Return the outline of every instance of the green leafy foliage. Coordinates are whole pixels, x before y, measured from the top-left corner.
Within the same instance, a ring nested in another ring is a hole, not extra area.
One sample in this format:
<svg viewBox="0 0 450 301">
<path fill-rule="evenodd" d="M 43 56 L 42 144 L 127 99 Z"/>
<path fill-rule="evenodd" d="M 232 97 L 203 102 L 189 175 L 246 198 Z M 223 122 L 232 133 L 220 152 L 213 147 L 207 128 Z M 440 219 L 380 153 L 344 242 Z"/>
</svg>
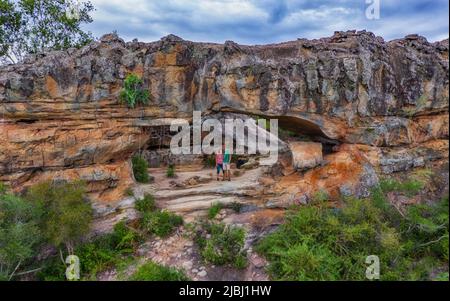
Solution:
<svg viewBox="0 0 450 301">
<path fill-rule="evenodd" d="M 418 192 L 421 185 L 414 179 L 406 183 L 391 181 L 382 182 L 372 193 L 372 199 L 346 199 L 342 208 L 330 208 L 317 203 L 292 209 L 287 213 L 286 220 L 278 229 L 261 240 L 255 249 L 270 261 L 269 272 L 272 278 L 278 280 L 365 280 L 365 257 L 373 254 L 379 256 L 381 265 L 381 280 L 423 280 L 432 279 L 436 271 L 444 270 L 435 279 L 445 278 L 445 272 L 448 272 L 448 197 L 436 204 L 410 205 L 406 213 L 402 214 L 387 202 L 385 195 L 389 191 L 401 191 L 409 196 Z"/>
<path fill-rule="evenodd" d="M 132 163 L 133 173 L 135 178 L 137 182 L 144 183 L 148 183 L 149 181 L 148 168 L 148 162 L 142 157 L 137 155 L 132 158 Z"/>
<path fill-rule="evenodd" d="M 177 227 L 183 224 L 183 219 L 179 216 L 170 212 L 157 209 L 153 195 L 145 195 L 144 198 L 135 202 L 135 208 L 141 213 L 141 217 L 139 221 L 139 227 L 147 233 L 154 234 L 160 237 L 166 237 L 172 233 L 175 229 Z"/>
<path fill-rule="evenodd" d="M 142 213 L 155 211 L 156 209 L 155 199 L 154 199 L 153 195 L 147 194 L 145 194 L 143 199 L 136 200 L 135 205 L 136 210 L 137 210 Z"/>
<path fill-rule="evenodd" d="M 243 248 L 244 248 L 245 233 L 244 228 L 228 226 L 222 223 L 204 223 L 202 226 L 202 230 L 196 233 L 195 240 L 200 249 L 201 255 L 205 261 L 218 265 L 230 264 L 235 267 L 241 269 L 247 265 L 247 261 L 246 254 Z"/>
<path fill-rule="evenodd" d="M 59 50 L 66 49 L 72 47 L 80 47 L 89 43 L 92 39 L 91 33 L 83 31 L 81 27 L 84 24 L 93 22 L 90 14 L 94 9 L 90 1 L 82 1 L 76 10 L 72 9 L 71 1 L 65 0 L 54 1 L 42 0 L 21 0 L 17 1 L 5 0 L 0 0 L 0 61 L 11 63 L 15 63 L 21 60 L 28 54 L 41 52 L 47 48 Z M 77 13 L 72 15 L 65 13 L 68 11 Z"/>
<path fill-rule="evenodd" d="M 210 219 L 214 219 L 223 207 L 223 205 L 221 203 L 217 202 L 213 204 L 212 204 L 210 208 L 208 210 L 208 218 Z"/>
<path fill-rule="evenodd" d="M 93 213 L 91 205 L 85 198 L 85 184 L 79 181 L 70 183 L 64 182 L 45 181 L 30 188 L 25 197 L 29 201 L 39 207 L 41 211 L 39 222 L 39 227 L 44 235 L 46 241 L 57 247 L 64 245 L 72 248 L 82 237 L 88 233 L 92 219 Z"/>
<path fill-rule="evenodd" d="M 174 178 L 175 176 L 175 166 L 173 164 L 169 164 L 169 165 L 166 172 L 166 176 L 169 178 Z"/>
<path fill-rule="evenodd" d="M 173 268 L 168 267 L 151 262 L 147 262 L 147 263 L 139 267 L 137 271 L 130 277 L 130 280 L 137 281 L 185 281 L 190 280 L 183 271 Z"/>
<path fill-rule="evenodd" d="M 124 86 L 120 93 L 119 98 L 121 103 L 126 103 L 129 108 L 133 108 L 140 104 L 148 104 L 150 95 L 149 96 L 149 92 L 143 89 L 143 82 L 141 78 L 135 74 L 130 74 L 126 76 L 124 82 Z"/>
<path fill-rule="evenodd" d="M 98 237 L 91 241 L 83 243 L 76 248 L 74 252 L 80 259 L 80 270 L 82 279 L 95 279 L 98 273 L 107 269 L 112 268 L 120 264 L 133 253 L 138 244 L 142 239 L 138 233 L 133 229 L 127 226 L 125 222 L 121 221 L 115 225 L 112 233 Z M 38 280 L 65 280 L 65 272 L 66 268 L 60 259 L 55 257 L 49 259 L 45 262 L 42 270 L 37 273 Z"/>
<path fill-rule="evenodd" d="M 183 224 L 183 220 L 182 217 L 167 211 L 154 211 L 152 212 L 148 212 L 144 213 L 142 218 L 141 225 L 144 230 L 149 233 L 154 234 L 160 237 L 166 237 L 170 235 L 175 229 L 177 227 Z"/>
<path fill-rule="evenodd" d="M 28 260 L 34 256 L 41 241 L 41 237 L 42 233 L 38 227 L 37 221 L 40 212 L 36 206 L 17 196 L 6 193 L 6 189 L 0 187 L 0 275 L 0 279 L 7 280 L 13 277 L 15 272 Z"/>
</svg>

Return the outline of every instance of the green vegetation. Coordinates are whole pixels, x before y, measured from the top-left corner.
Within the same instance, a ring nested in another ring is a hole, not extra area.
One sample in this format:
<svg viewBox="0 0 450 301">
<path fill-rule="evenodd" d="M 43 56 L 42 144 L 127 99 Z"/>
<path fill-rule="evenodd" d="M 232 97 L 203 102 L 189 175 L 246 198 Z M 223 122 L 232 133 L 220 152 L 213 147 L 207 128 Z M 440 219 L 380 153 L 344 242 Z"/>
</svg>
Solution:
<svg viewBox="0 0 450 301">
<path fill-rule="evenodd" d="M 92 218 L 92 210 L 84 195 L 85 189 L 83 182 L 54 182 L 46 181 L 31 187 L 25 195 L 21 197 L 8 193 L 4 186 L 0 186 L 0 251 L 1 279 L 13 279 L 14 275 L 27 273 L 34 268 L 36 255 L 41 248 L 49 244 L 60 249 L 60 256 L 63 257 L 62 247 L 65 246 L 67 254 L 74 254 L 74 248 L 80 241 L 83 236 L 88 232 Z M 52 265 L 42 270 L 58 270 Z M 61 260 L 59 264 L 64 265 Z"/>
<path fill-rule="evenodd" d="M 135 208 L 140 212 L 142 216 L 139 222 L 139 227 L 147 233 L 154 234 L 160 237 L 166 237 L 172 233 L 175 228 L 183 224 L 183 219 L 179 216 L 167 211 L 162 211 L 156 208 L 154 197 L 150 195 L 145 195 L 145 197 L 141 200 L 136 201 Z"/>
<path fill-rule="evenodd" d="M 18 1 L 6 0 L 0 0 L 0 62 L 15 63 L 22 60 L 28 54 L 39 53 L 48 48 L 57 50 L 61 50 L 73 47 L 80 47 L 85 45 L 92 40 L 92 36 L 90 32 L 84 32 L 81 28 L 83 24 L 91 23 L 92 19 L 89 14 L 95 9 L 89 1 L 81 1 L 76 15 L 66 14 L 74 11 L 71 7 L 72 1 L 65 0 L 53 1 L 23 0 Z"/>
<path fill-rule="evenodd" d="M 133 108 L 140 104 L 144 105 L 148 104 L 150 95 L 149 92 L 143 89 L 143 81 L 140 77 L 135 74 L 130 74 L 126 76 L 124 82 L 124 86 L 120 93 L 119 98 L 121 103 L 125 103 L 129 108 Z"/>
<path fill-rule="evenodd" d="M 85 198 L 85 187 L 84 183 L 80 181 L 68 183 L 69 182 L 57 182 L 47 181 L 38 184 L 30 188 L 26 194 L 25 199 L 35 205 L 40 211 L 38 222 L 39 227 L 44 235 L 45 241 L 56 247 L 66 246 L 68 253 L 72 254 L 74 245 L 85 235 L 89 232 L 93 212 L 90 204 Z"/>
<path fill-rule="evenodd" d="M 34 205 L 19 197 L 12 194 L 7 193 L 6 188 L 0 183 L 0 280 L 10 280 L 14 275 L 24 264 L 28 260 L 34 256 L 39 244 L 43 240 L 41 239 L 42 233 L 38 226 L 37 220 L 39 215 L 39 211 Z"/>
<path fill-rule="evenodd" d="M 218 265 L 230 264 L 236 268 L 242 269 L 246 267 L 247 263 L 246 254 L 244 250 L 244 246 L 245 232 L 243 228 L 237 227 L 231 227 L 221 223 L 204 223 L 202 226 L 202 230 L 196 233 L 195 240 L 200 249 L 201 255 L 205 261 Z"/>
<path fill-rule="evenodd" d="M 140 235 L 133 229 L 129 227 L 122 221 L 115 225 L 112 233 L 94 239 L 94 240 L 81 244 L 75 249 L 74 254 L 80 258 L 80 270 L 82 279 L 94 279 L 98 273 L 107 269 L 117 266 L 133 254 L 134 250 L 141 239 Z M 58 258 L 54 257 L 47 260 L 44 264 L 44 268 L 37 273 L 37 279 L 42 280 L 50 281 L 53 280 L 65 280 L 65 272 L 66 268 L 62 261 Z"/>
<path fill-rule="evenodd" d="M 136 200 L 135 205 L 136 210 L 137 210 L 142 213 L 151 212 L 156 210 L 156 206 L 155 201 L 153 195 L 149 194 L 145 194 L 143 199 Z"/>
<path fill-rule="evenodd" d="M 166 176 L 169 178 L 174 178 L 175 176 L 175 166 L 173 164 L 169 164 L 166 172 Z"/>
<path fill-rule="evenodd" d="M 156 211 L 152 212 L 148 212 L 144 214 L 142 218 L 141 225 L 144 230 L 149 233 L 154 234 L 160 237 L 167 237 L 172 233 L 175 228 L 183 224 L 183 220 L 182 217 L 167 211 Z"/>
<path fill-rule="evenodd" d="M 149 262 L 139 267 L 137 271 L 130 277 L 130 280 L 137 281 L 186 281 L 190 279 L 185 275 L 183 271 L 177 269 L 164 266 L 157 264 L 153 262 Z"/>
<path fill-rule="evenodd" d="M 148 167 L 148 163 L 143 157 L 136 155 L 132 158 L 132 163 L 133 173 L 135 178 L 137 182 L 143 183 L 147 183 L 149 182 Z"/>
<path fill-rule="evenodd" d="M 223 205 L 221 203 L 217 202 L 213 204 L 212 204 L 210 208 L 208 210 L 208 218 L 210 219 L 214 219 L 223 207 Z"/>
<path fill-rule="evenodd" d="M 365 258 L 369 255 L 379 255 L 381 267 L 381 280 L 411 280 L 448 279 L 448 197 L 433 205 L 421 204 L 408 206 L 406 212 L 402 212 L 390 205 L 386 198 L 386 194 L 391 191 L 411 196 L 421 190 L 424 184 L 415 178 L 403 183 L 393 180 L 383 180 L 373 192 L 371 199 L 344 199 L 342 208 L 329 208 L 322 198 L 315 199 L 311 205 L 291 209 L 287 214 L 285 223 L 276 231 L 262 239 L 256 249 L 270 261 L 269 272 L 272 278 L 278 280 L 365 280 L 366 263 Z"/>
</svg>

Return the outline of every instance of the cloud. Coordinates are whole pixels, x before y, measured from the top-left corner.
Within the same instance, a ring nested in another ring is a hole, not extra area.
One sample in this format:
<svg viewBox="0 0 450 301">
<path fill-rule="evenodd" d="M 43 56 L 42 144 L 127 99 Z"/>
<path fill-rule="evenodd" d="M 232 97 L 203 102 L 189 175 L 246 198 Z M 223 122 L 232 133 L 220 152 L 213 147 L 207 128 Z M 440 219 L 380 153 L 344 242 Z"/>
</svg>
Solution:
<svg viewBox="0 0 450 301">
<path fill-rule="evenodd" d="M 261 44 L 278 42 L 300 38 L 318 38 L 332 35 L 336 30 L 365 29 L 372 31 L 388 40 L 402 37 L 411 33 L 423 35 L 432 41 L 448 38 L 448 0 L 417 0 L 405 1 L 381 0 L 381 18 L 377 20 L 368 20 L 365 16 L 366 0 L 318 0 L 314 1 L 300 0 L 199 0 L 195 1 L 179 0 L 91 0 L 96 10 L 93 14 L 94 22 L 84 27 L 98 37 L 115 29 L 126 40 L 137 38 L 142 41 L 153 41 L 171 33 L 189 40 L 215 42 L 222 43 L 226 40 L 232 40 L 244 44 Z"/>
</svg>

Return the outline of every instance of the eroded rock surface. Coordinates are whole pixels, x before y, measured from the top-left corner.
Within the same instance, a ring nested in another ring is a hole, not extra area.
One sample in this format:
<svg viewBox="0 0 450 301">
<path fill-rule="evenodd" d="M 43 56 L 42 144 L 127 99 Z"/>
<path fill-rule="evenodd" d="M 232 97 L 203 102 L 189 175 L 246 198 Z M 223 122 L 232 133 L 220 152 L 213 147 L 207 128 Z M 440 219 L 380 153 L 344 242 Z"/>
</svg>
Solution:
<svg viewBox="0 0 450 301">
<path fill-rule="evenodd" d="M 171 35 L 153 43 L 125 42 L 112 33 L 78 50 L 56 51 L 28 57 L 23 63 L 0 67 L 0 180 L 9 182 L 16 191 L 45 178 L 82 178 L 86 180 L 95 200 L 109 202 L 121 199 L 125 190 L 132 182 L 129 157 L 148 143 L 150 138 L 140 125 L 140 121 L 180 117 L 192 118 L 192 110 L 200 110 L 206 115 L 223 111 L 279 118 L 280 125 L 309 136 L 330 139 L 349 145 L 349 149 L 327 158 L 329 164 L 307 172 L 295 187 L 304 185 L 316 188 L 323 186 L 344 193 L 366 194 L 365 182 L 372 182 L 378 172 L 394 173 L 437 160 L 448 160 L 448 105 L 449 89 L 448 40 L 434 43 L 415 35 L 387 42 L 369 32 L 337 32 L 331 37 L 314 40 L 301 39 L 284 43 L 258 46 L 239 45 L 229 41 L 224 44 L 198 43 L 183 40 Z M 149 105 L 132 109 L 119 104 L 118 97 L 126 75 L 132 72 L 141 76 L 152 98 Z M 292 191 L 292 201 L 298 200 L 298 191 Z M 358 153 L 353 146 L 358 145 Z"/>
</svg>

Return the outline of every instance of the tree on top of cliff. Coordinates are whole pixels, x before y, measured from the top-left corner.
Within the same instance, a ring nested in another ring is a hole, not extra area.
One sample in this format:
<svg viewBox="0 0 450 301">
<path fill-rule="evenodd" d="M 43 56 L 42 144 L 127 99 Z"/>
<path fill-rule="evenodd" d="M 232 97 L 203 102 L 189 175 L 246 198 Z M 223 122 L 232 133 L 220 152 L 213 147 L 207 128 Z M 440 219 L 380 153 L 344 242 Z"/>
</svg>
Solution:
<svg viewBox="0 0 450 301">
<path fill-rule="evenodd" d="M 95 9 L 89 1 L 83 2 L 78 2 L 70 0 L 20 0 L 16 1 L 8 0 L 0 0 L 0 63 L 15 63 L 20 61 L 27 55 L 41 52 L 47 49 L 51 49 L 60 50 L 72 47 L 79 47 L 84 45 L 92 40 L 92 36 L 90 32 L 85 32 L 79 27 L 84 23 L 91 23 L 92 19 L 89 13 Z"/>
</svg>

